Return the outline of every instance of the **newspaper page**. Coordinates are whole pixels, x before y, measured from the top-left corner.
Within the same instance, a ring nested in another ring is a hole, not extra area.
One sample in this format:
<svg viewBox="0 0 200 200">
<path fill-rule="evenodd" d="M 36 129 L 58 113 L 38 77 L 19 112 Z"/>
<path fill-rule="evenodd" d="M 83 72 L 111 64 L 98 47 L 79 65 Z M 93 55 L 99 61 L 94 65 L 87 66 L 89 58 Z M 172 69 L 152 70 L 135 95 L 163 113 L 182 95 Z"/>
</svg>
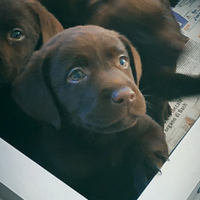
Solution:
<svg viewBox="0 0 200 200">
<path fill-rule="evenodd" d="M 186 45 L 184 50 L 178 61 L 177 66 L 177 72 L 190 75 L 200 75 L 200 0 L 180 0 L 176 7 L 172 9 L 184 35 L 190 38 Z M 194 96 L 196 97 L 185 98 L 179 99 L 170 103 L 172 110 L 172 114 L 165 124 L 164 130 L 166 135 L 166 140 L 168 144 L 169 152 L 170 154 L 195 122 L 200 115 L 200 96 Z"/>
<path fill-rule="evenodd" d="M 197 42 L 200 42 L 200 0 L 181 0 L 173 10 L 173 12 L 180 26 L 182 33 L 186 36 L 192 39 Z"/>
</svg>

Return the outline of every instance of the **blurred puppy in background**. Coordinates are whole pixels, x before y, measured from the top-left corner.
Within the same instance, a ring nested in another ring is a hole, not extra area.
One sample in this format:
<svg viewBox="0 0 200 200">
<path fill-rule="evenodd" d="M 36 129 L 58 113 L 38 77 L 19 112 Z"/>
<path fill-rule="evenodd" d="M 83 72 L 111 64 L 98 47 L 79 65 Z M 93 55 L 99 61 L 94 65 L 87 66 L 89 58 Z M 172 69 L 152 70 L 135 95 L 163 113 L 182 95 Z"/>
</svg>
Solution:
<svg viewBox="0 0 200 200">
<path fill-rule="evenodd" d="M 0 40 L 1 44 L 0 49 L 0 87 L 10 83 L 22 70 L 34 51 L 37 50 L 53 36 L 57 33 L 63 30 L 61 25 L 52 14 L 51 14 L 39 3 L 35 1 L 31 0 L 20 0 L 16 1 L 8 0 L 1 0 L 0 5 Z"/>
<path fill-rule="evenodd" d="M 53 36 L 57 33 L 63 30 L 62 26 L 54 16 L 50 13 L 38 2 L 31 0 L 19 0 L 15 1 L 11 0 L 1 0 L 0 3 L 0 96 L 1 94 L 0 103 L 0 136 L 15 146 L 18 145 L 25 145 L 23 142 L 23 137 L 29 137 L 34 129 L 33 127 L 37 127 L 36 123 L 32 121 L 29 117 L 24 114 L 11 97 L 11 85 L 14 78 L 15 78 L 23 71 L 33 52 L 37 50 Z M 18 134 L 21 134 L 21 139 Z"/>
</svg>

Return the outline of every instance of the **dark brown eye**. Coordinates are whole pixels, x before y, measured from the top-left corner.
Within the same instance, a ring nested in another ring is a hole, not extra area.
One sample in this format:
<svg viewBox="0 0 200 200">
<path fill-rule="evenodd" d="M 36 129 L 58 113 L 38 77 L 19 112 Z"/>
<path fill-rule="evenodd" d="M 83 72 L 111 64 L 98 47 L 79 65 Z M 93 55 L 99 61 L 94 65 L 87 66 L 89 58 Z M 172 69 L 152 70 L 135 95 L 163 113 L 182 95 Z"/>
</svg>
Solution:
<svg viewBox="0 0 200 200">
<path fill-rule="evenodd" d="M 18 41 L 22 40 L 24 37 L 24 35 L 21 30 L 22 29 L 16 28 L 14 29 L 10 32 L 9 39 L 13 40 Z"/>
<path fill-rule="evenodd" d="M 119 62 L 120 66 L 124 68 L 128 68 L 129 67 L 128 58 L 125 56 L 123 55 L 119 57 Z"/>
<path fill-rule="evenodd" d="M 69 74 L 68 77 L 68 81 L 72 83 L 77 83 L 81 81 L 85 76 L 86 78 L 86 74 L 79 68 L 74 68 L 76 69 L 72 69 Z"/>
</svg>

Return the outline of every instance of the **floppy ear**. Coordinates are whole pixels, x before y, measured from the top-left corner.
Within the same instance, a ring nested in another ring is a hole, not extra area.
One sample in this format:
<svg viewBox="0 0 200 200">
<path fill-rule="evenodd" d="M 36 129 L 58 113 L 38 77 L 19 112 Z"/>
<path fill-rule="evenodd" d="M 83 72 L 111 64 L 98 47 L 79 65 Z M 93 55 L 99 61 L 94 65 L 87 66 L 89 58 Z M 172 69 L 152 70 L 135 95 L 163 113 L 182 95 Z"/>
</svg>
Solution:
<svg viewBox="0 0 200 200">
<path fill-rule="evenodd" d="M 142 67 L 141 60 L 139 54 L 135 48 L 133 46 L 129 40 L 124 36 L 120 35 L 119 37 L 121 41 L 122 41 L 125 46 L 125 47 L 128 52 L 129 57 L 130 59 L 130 63 L 132 70 L 135 81 L 139 87 L 139 82 L 142 75 Z"/>
<path fill-rule="evenodd" d="M 52 37 L 56 34 L 64 30 L 62 26 L 58 20 L 49 12 L 47 11 L 45 7 L 42 6 L 39 2 L 31 0 L 30 3 L 30 4 L 32 8 L 38 16 L 39 18 L 41 30 L 42 38 L 43 45 L 44 44 Z"/>
<path fill-rule="evenodd" d="M 45 84 L 42 73 L 42 69 L 43 61 L 45 56 L 43 56 L 37 52 L 32 56 L 32 59 L 30 60 L 26 69 L 21 75 L 16 78 L 13 84 L 13 87 L 12 96 L 17 103 L 23 110 L 25 112 L 29 115 L 35 119 L 39 120 L 44 121 L 51 124 L 58 130 L 61 126 L 61 122 L 59 113 L 57 108 L 54 103 L 53 99 L 50 93 Z"/>
</svg>

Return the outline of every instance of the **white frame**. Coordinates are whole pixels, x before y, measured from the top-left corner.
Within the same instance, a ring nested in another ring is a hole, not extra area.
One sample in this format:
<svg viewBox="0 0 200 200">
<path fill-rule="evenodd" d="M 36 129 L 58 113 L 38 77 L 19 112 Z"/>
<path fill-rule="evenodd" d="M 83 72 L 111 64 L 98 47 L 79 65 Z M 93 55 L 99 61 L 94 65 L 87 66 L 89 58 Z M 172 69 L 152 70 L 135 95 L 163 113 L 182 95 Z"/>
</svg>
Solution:
<svg viewBox="0 0 200 200">
<path fill-rule="evenodd" d="M 0 200 L 2 195 L 6 200 L 20 200 L 20 198 L 26 200 L 85 200 L 85 198 L 65 184 L 41 167 L 10 145 L 0 138 Z"/>
<path fill-rule="evenodd" d="M 200 200 L 200 194 L 197 192 L 200 186 L 200 120 L 199 118 L 183 139 L 170 156 L 170 161 L 167 161 L 162 168 L 162 174 L 158 173 L 150 183 L 143 193 L 139 196 L 138 200 L 196 200 Z"/>
<path fill-rule="evenodd" d="M 200 200 L 200 193 L 197 193 L 200 186 L 200 118 L 197 121 L 176 148 L 170 157 L 170 161 L 167 161 L 162 168 L 162 174 L 158 173 L 137 200 Z M 1 183 L 23 199 L 27 200 L 44 199 L 53 200 L 57 199 L 62 200 L 82 200 L 86 199 L 51 174 L 35 163 L 13 147 L 0 138 L 0 183 Z M 0 187 L 0 194 L 7 191 L 1 191 L 3 187 Z"/>
</svg>

